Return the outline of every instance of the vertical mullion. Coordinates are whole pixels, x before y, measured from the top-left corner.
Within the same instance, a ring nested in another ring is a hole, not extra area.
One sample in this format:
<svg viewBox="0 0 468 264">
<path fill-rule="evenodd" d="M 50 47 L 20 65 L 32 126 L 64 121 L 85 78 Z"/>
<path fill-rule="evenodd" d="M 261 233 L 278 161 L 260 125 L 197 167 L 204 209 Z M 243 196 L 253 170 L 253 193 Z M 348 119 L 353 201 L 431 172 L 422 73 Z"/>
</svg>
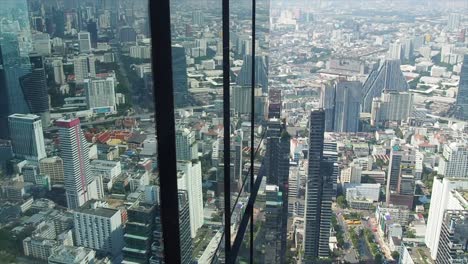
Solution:
<svg viewBox="0 0 468 264">
<path fill-rule="evenodd" d="M 181 258 L 178 197 L 176 160 L 175 127 L 173 83 L 172 74 L 172 59 L 170 21 L 170 0 L 158 0 L 156 1 L 149 1 L 150 19 L 151 25 L 151 33 L 153 40 L 158 39 L 152 42 L 152 65 L 154 72 L 153 76 L 154 84 L 154 96 L 156 124 L 156 131 L 158 142 L 157 146 L 159 154 L 165 153 L 162 155 L 158 155 L 160 189 L 160 205 L 164 254 L 165 263 L 181 263 Z"/>
<path fill-rule="evenodd" d="M 223 160 L 224 164 L 224 211 L 225 217 L 224 221 L 225 255 L 226 263 L 230 263 L 232 257 L 231 254 L 231 198 L 230 188 L 231 190 L 230 181 L 230 164 L 231 160 L 230 149 L 230 42 L 229 19 L 229 0 L 222 0 L 222 33 L 223 55 L 223 119 L 224 133 L 223 142 L 224 156 Z"/>
<path fill-rule="evenodd" d="M 252 55 L 251 62 L 252 67 L 251 72 L 251 136 L 251 144 L 250 161 L 251 165 L 250 180 L 250 188 L 251 196 L 253 191 L 254 183 L 254 159 L 255 153 L 254 149 L 255 149 L 254 141 L 255 121 L 255 65 L 255 49 L 256 27 L 256 20 L 255 22 L 256 14 L 256 0 L 252 0 L 252 49 L 251 53 Z M 253 236 L 254 228 L 254 221 L 253 223 L 254 217 L 253 211 L 254 209 L 253 203 L 251 207 L 250 218 L 250 263 L 253 263 L 253 252 L 254 244 L 253 246 L 254 240 Z"/>
</svg>

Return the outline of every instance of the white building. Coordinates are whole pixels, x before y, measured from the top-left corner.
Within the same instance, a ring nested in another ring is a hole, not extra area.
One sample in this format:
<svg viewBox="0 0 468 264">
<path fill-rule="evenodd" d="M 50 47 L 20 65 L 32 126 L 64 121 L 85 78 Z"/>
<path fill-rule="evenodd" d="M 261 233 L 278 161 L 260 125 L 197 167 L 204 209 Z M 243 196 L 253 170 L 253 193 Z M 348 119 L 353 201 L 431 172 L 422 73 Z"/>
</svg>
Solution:
<svg viewBox="0 0 468 264">
<path fill-rule="evenodd" d="M 391 91 L 382 93 L 381 98 L 374 98 L 372 103 L 371 116 L 371 125 L 375 125 L 375 123 L 389 121 L 405 121 L 410 115 L 413 109 L 414 96 L 412 93 L 404 92 L 400 92 Z"/>
<path fill-rule="evenodd" d="M 120 161 L 97 160 L 92 160 L 90 163 L 90 171 L 92 175 L 99 175 L 103 176 L 103 178 L 111 180 L 121 174 L 121 165 Z"/>
<path fill-rule="evenodd" d="M 87 79 L 83 81 L 86 85 L 86 95 L 88 106 L 91 110 L 95 110 L 100 112 L 99 109 L 104 109 L 104 112 L 116 112 L 116 106 L 115 91 L 114 84 L 115 86 L 114 78 L 110 77 L 104 79 Z"/>
<path fill-rule="evenodd" d="M 34 161 L 38 161 L 46 157 L 46 153 L 44 141 L 41 117 L 31 114 L 13 114 L 8 117 L 9 128 L 12 148 L 15 156 Z"/>
<path fill-rule="evenodd" d="M 33 34 L 33 51 L 41 55 L 46 56 L 51 54 L 51 44 L 50 35 L 46 33 L 35 33 L 37 34 Z"/>
<path fill-rule="evenodd" d="M 431 200 L 427 224 L 427 229 L 431 232 L 426 232 L 425 243 L 430 250 L 432 259 L 436 259 L 439 243 L 444 213 L 447 210 L 463 210 L 468 208 L 468 202 L 457 190 L 468 190 L 468 179 L 448 179 L 450 178 L 439 179 L 435 178 L 433 184 Z"/>
<path fill-rule="evenodd" d="M 195 132 L 183 127 L 181 127 L 176 129 L 176 150 L 177 160 L 189 160 L 198 159 L 198 149 L 196 140 L 195 136 Z"/>
<path fill-rule="evenodd" d="M 54 80 L 56 84 L 65 84 L 66 82 L 65 76 L 63 68 L 63 64 L 61 60 L 54 60 L 52 63 L 52 65 L 54 73 Z"/>
<path fill-rule="evenodd" d="M 47 260 L 50 255 L 51 255 L 53 248 L 54 248 L 58 245 L 58 241 L 37 237 L 39 238 L 34 238 L 28 237 L 23 240 L 23 251 L 24 255 L 29 257 L 34 258 L 45 260 Z"/>
<path fill-rule="evenodd" d="M 121 211 L 114 209 L 98 207 L 92 202 L 90 202 L 74 212 L 74 226 L 76 245 L 92 249 L 115 256 L 120 255 L 123 247 L 123 232 Z"/>
<path fill-rule="evenodd" d="M 78 83 L 83 83 L 85 79 L 92 78 L 96 77 L 95 60 L 94 56 L 90 56 L 83 55 L 76 57 L 74 60 L 74 66 L 75 82 Z"/>
<path fill-rule="evenodd" d="M 143 59 L 150 59 L 151 57 L 151 47 L 149 46 L 140 46 L 136 45 L 138 46 L 131 46 L 130 49 L 130 57 L 134 58 Z"/>
<path fill-rule="evenodd" d="M 61 245 L 53 249 L 52 253 L 48 259 L 48 264 L 85 264 L 94 263 L 95 259 L 96 252 L 94 250 L 82 247 L 78 247 Z"/>
<path fill-rule="evenodd" d="M 437 173 L 446 177 L 468 178 L 468 144 L 464 143 L 455 143 L 445 144 L 443 148 L 442 158 L 440 160 L 439 168 Z"/>
<path fill-rule="evenodd" d="M 78 35 L 79 46 L 80 52 L 85 53 L 90 52 L 92 47 L 91 46 L 91 37 L 89 32 L 79 32 Z"/>
<path fill-rule="evenodd" d="M 390 43 L 388 55 L 388 59 L 396 59 L 401 60 L 402 58 L 402 44 L 398 41 L 394 43 Z"/>
<path fill-rule="evenodd" d="M 346 192 L 346 196 L 347 200 L 359 199 L 363 199 L 370 200 L 374 202 L 379 201 L 379 199 L 381 184 L 379 183 L 371 184 L 373 183 L 362 183 L 358 184 L 348 184 L 345 186 Z"/>
<path fill-rule="evenodd" d="M 89 158 L 89 149 L 83 133 L 80 126 L 80 121 L 77 117 L 76 119 L 61 119 L 56 122 L 56 126 L 59 127 L 59 136 L 61 155 L 63 160 L 65 189 L 66 190 L 67 204 L 70 209 L 74 209 L 79 207 L 87 201 L 98 197 L 97 183 L 90 173 Z"/>
<path fill-rule="evenodd" d="M 195 162 L 189 161 L 177 161 L 178 177 L 178 188 L 187 191 L 189 200 L 190 221 L 191 229 L 191 235 L 193 239 L 196 235 L 196 231 L 203 225 L 204 216 L 203 218 L 203 204 L 202 181 L 201 164 L 199 161 Z"/>
</svg>

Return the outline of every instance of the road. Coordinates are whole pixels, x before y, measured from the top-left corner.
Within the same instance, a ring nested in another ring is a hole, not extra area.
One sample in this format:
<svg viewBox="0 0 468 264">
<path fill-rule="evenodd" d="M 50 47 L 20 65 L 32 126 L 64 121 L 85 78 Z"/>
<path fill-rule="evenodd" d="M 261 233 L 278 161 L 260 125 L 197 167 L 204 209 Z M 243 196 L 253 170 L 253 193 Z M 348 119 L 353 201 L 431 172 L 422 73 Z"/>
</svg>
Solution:
<svg viewBox="0 0 468 264">
<path fill-rule="evenodd" d="M 349 233 L 348 227 L 345 222 L 343 215 L 346 211 L 343 210 L 338 208 L 335 208 L 336 212 L 336 216 L 339 224 L 343 229 L 344 235 L 345 245 L 343 246 L 344 254 L 344 260 L 351 263 L 359 263 L 359 255 L 355 248 L 353 247 L 348 231 Z"/>
<path fill-rule="evenodd" d="M 373 232 L 375 241 L 380 247 L 380 249 L 384 255 L 386 259 L 390 260 L 394 260 L 393 259 L 391 255 L 391 251 L 388 246 L 383 239 L 379 231 L 375 232 Z M 372 230 L 377 229 L 378 231 L 378 228 L 376 220 L 374 217 L 370 217 L 368 221 L 367 222 L 367 227 L 371 229 Z"/>
</svg>

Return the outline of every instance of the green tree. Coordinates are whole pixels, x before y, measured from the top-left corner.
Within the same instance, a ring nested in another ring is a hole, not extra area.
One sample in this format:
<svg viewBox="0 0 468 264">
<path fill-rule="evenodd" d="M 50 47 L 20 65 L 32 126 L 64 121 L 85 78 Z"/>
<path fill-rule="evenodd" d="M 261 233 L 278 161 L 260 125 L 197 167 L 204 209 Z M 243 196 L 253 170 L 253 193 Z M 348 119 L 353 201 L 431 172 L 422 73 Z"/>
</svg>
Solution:
<svg viewBox="0 0 468 264">
<path fill-rule="evenodd" d="M 347 203 L 346 198 L 342 195 L 341 195 L 337 197 L 337 203 L 341 208 L 345 208 L 347 207 Z"/>
<path fill-rule="evenodd" d="M 392 258 L 397 261 L 398 261 L 398 260 L 400 256 L 399 252 L 395 251 L 394 250 L 391 254 Z"/>
</svg>

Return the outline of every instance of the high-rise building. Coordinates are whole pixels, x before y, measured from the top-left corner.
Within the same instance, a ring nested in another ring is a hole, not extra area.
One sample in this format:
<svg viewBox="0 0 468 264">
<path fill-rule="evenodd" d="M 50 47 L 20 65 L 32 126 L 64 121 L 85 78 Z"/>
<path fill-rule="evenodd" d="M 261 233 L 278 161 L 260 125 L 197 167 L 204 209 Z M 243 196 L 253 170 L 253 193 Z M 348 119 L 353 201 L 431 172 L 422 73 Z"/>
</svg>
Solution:
<svg viewBox="0 0 468 264">
<path fill-rule="evenodd" d="M 268 56 L 255 56 L 255 87 L 261 87 L 262 93 L 268 93 Z M 245 55 L 243 59 L 243 64 L 239 73 L 237 79 L 236 83 L 241 86 L 252 86 L 252 55 Z"/>
<path fill-rule="evenodd" d="M 404 76 L 400 68 L 400 60 L 385 60 L 379 68 L 373 69 L 370 73 L 363 86 L 363 95 L 362 102 L 361 106 L 362 112 L 370 113 L 372 106 L 372 102 L 375 97 L 380 97 L 383 91 L 408 91 L 408 85 Z"/>
<path fill-rule="evenodd" d="M 75 82 L 78 83 L 83 83 L 85 79 L 92 78 L 96 77 L 95 60 L 94 56 L 89 56 L 81 55 L 83 56 L 79 56 L 74 59 L 74 66 Z"/>
<path fill-rule="evenodd" d="M 395 60 L 400 60 L 403 58 L 402 53 L 402 45 L 398 40 L 397 42 L 391 43 L 390 42 L 389 48 L 388 59 Z"/>
<path fill-rule="evenodd" d="M 372 102 L 371 117 L 371 125 L 375 126 L 390 121 L 398 121 L 396 122 L 406 121 L 410 116 L 413 110 L 414 94 L 406 92 L 386 91 L 379 97 L 374 98 Z"/>
<path fill-rule="evenodd" d="M 468 120 L 468 55 L 465 55 L 463 61 L 462 68 L 461 66 L 459 85 L 456 103 L 457 110 L 456 117 L 463 120 Z"/>
<path fill-rule="evenodd" d="M 329 256 L 329 239 L 330 235 L 331 211 L 333 188 L 332 173 L 333 175 L 333 165 L 330 161 L 324 160 L 323 156 L 325 124 L 325 114 L 324 110 L 315 110 L 311 112 L 309 121 L 308 164 L 308 173 L 306 183 L 306 197 L 304 235 L 304 240 L 303 244 L 304 250 L 304 259 L 305 263 L 316 263 L 318 258 Z"/>
<path fill-rule="evenodd" d="M 87 24 L 87 31 L 88 31 L 90 36 L 91 46 L 92 48 L 96 48 L 97 47 L 98 33 L 97 25 L 96 21 L 92 20 L 89 20 Z"/>
<path fill-rule="evenodd" d="M 359 128 L 359 123 L 360 107 L 362 84 L 358 81 L 341 81 L 336 84 L 335 98 L 334 103 L 334 132 L 350 132 L 354 133 L 358 132 Z"/>
<path fill-rule="evenodd" d="M 327 83 L 328 84 L 322 84 L 321 88 L 320 101 L 320 107 L 324 110 L 325 114 L 325 132 L 329 132 L 333 131 L 334 119 L 335 115 L 334 113 L 335 107 L 334 109 L 335 99 L 335 88 L 336 87 L 331 84 Z"/>
<path fill-rule="evenodd" d="M 42 122 L 39 116 L 30 114 L 14 114 L 9 116 L 9 127 L 12 147 L 13 149 L 13 153 L 18 157 L 34 161 L 38 161 L 46 157 L 46 153 L 43 134 Z"/>
<path fill-rule="evenodd" d="M 402 58 L 405 60 L 410 60 L 413 58 L 414 48 L 413 39 L 409 38 L 407 38 L 402 40 Z"/>
<path fill-rule="evenodd" d="M 64 174 L 63 161 L 60 157 L 56 156 L 53 157 L 41 159 L 39 163 L 40 171 L 41 174 L 50 176 L 51 182 L 53 184 L 64 184 Z"/>
<path fill-rule="evenodd" d="M 89 149 L 83 133 L 80 126 L 80 120 L 77 118 L 73 119 L 61 119 L 56 122 L 56 126 L 59 127 L 59 132 L 60 150 L 64 168 L 64 180 L 68 207 L 74 209 L 79 207 L 89 200 L 98 196 L 97 191 L 97 185 L 90 172 L 89 157 Z"/>
<path fill-rule="evenodd" d="M 127 211 L 127 221 L 125 225 L 124 240 L 123 256 L 125 261 L 137 263 L 148 263 L 151 256 L 151 245 L 153 241 L 153 231 L 155 227 L 156 207 L 155 205 L 145 204 L 141 203 L 130 207 Z"/>
<path fill-rule="evenodd" d="M 232 89 L 232 107 L 237 113 L 242 114 L 247 114 L 251 113 L 251 108 L 252 102 L 251 100 L 252 96 L 252 92 L 251 87 L 252 86 L 249 85 L 245 86 L 233 86 Z M 262 94 L 262 92 L 260 87 L 256 87 L 254 92 L 256 93 L 254 94 L 256 101 Z M 259 110 L 257 107 L 255 113 Z"/>
<path fill-rule="evenodd" d="M 54 80 L 56 84 L 65 84 L 66 82 L 65 76 L 63 68 L 63 64 L 61 60 L 55 60 L 52 62 L 52 66 L 54 71 Z"/>
<path fill-rule="evenodd" d="M 86 89 L 86 96 L 89 109 L 99 113 L 111 113 L 116 111 L 116 104 L 115 93 L 114 84 L 115 86 L 114 78 L 110 77 L 104 79 L 85 79 L 84 81 Z"/>
<path fill-rule="evenodd" d="M 100 207 L 94 203 L 98 203 L 95 201 L 90 201 L 82 207 L 74 211 L 74 236 L 77 246 L 81 246 L 93 249 L 97 251 L 117 257 L 122 254 L 122 251 L 124 239 L 122 224 L 122 215 L 120 210 L 108 208 Z"/>
<path fill-rule="evenodd" d="M 267 182 L 268 186 L 272 187 L 271 190 L 274 194 L 269 195 L 268 190 L 266 196 L 267 210 L 271 208 L 270 213 L 266 213 L 265 219 L 268 224 L 266 228 L 269 235 L 266 248 L 269 248 L 269 253 L 265 253 L 270 257 L 265 259 L 265 263 L 284 263 L 286 254 L 287 232 L 288 201 L 290 155 L 290 137 L 284 126 L 279 119 L 269 119 L 267 129 L 267 145 L 264 163 L 266 168 Z"/>
<path fill-rule="evenodd" d="M 193 244 L 191 234 L 191 226 L 190 207 L 189 196 L 185 190 L 179 190 L 178 194 L 179 198 L 179 236 L 181 244 L 180 247 L 181 264 L 191 264 L 192 260 Z"/>
<path fill-rule="evenodd" d="M 463 210 L 447 210 L 445 211 L 441 229 L 440 240 L 437 255 L 435 262 L 437 264 L 443 264 L 466 263 L 468 250 L 468 209 Z"/>
<path fill-rule="evenodd" d="M 177 160 L 182 160 L 189 161 L 198 159 L 198 149 L 197 142 L 195 136 L 195 132 L 188 129 L 184 127 L 178 127 L 176 130 L 176 154 Z"/>
<path fill-rule="evenodd" d="M 80 52 L 84 53 L 88 53 L 91 52 L 92 47 L 91 42 L 91 36 L 89 32 L 79 32 L 78 35 L 79 46 Z"/>
<path fill-rule="evenodd" d="M 281 90 L 279 89 L 269 89 L 268 94 L 269 92 L 268 99 L 268 117 L 269 119 L 274 118 L 279 118 L 281 117 L 282 103 L 282 99 Z"/>
<path fill-rule="evenodd" d="M 430 250 L 432 259 L 437 259 L 438 249 L 441 242 L 441 234 L 442 224 L 444 220 L 444 213 L 448 210 L 466 210 L 468 203 L 465 194 L 468 189 L 468 179 L 456 179 L 444 178 L 442 179 L 434 178 L 431 196 L 431 201 L 427 223 L 427 230 L 431 230 L 431 232 L 426 232 L 425 239 L 425 243 Z"/>
<path fill-rule="evenodd" d="M 386 204 L 403 205 L 407 205 L 410 209 L 412 208 L 414 191 L 414 177 L 410 177 L 415 173 L 416 161 L 416 155 L 415 150 L 404 146 L 394 145 L 391 151 L 387 175 L 386 198 Z"/>
<path fill-rule="evenodd" d="M 285 255 L 280 253 L 282 252 L 281 247 L 282 241 L 281 237 L 287 235 L 282 233 L 283 230 L 281 229 L 282 221 L 287 221 L 287 214 L 286 216 L 286 220 L 283 216 L 283 193 L 279 191 L 279 187 L 275 185 L 266 185 L 265 192 L 266 197 L 265 212 L 265 226 L 264 224 L 265 232 L 265 263 L 271 264 L 280 263 L 284 263 Z"/>
<path fill-rule="evenodd" d="M 174 96 L 174 100 L 175 107 L 184 107 L 187 103 L 188 90 L 187 71 L 187 63 L 186 59 L 185 48 L 179 45 L 173 45 L 172 48 L 172 58 L 173 78 Z"/>
<path fill-rule="evenodd" d="M 198 161 L 193 162 L 191 161 L 177 161 L 178 177 L 178 189 L 187 191 L 187 197 L 189 205 L 190 229 L 191 237 L 194 238 L 198 229 L 203 225 L 204 218 L 203 213 L 203 201 L 202 182 L 201 163 Z"/>
<path fill-rule="evenodd" d="M 440 161 L 438 172 L 441 175 L 445 177 L 456 178 L 468 178 L 467 172 L 468 170 L 468 143 L 459 143 L 453 142 L 449 144 L 444 144 L 443 149 L 442 157 Z"/>
<path fill-rule="evenodd" d="M 452 31 L 456 31 L 459 29 L 461 20 L 461 14 L 459 13 L 451 13 L 448 18 L 447 27 L 448 30 L 454 32 Z"/>
</svg>

